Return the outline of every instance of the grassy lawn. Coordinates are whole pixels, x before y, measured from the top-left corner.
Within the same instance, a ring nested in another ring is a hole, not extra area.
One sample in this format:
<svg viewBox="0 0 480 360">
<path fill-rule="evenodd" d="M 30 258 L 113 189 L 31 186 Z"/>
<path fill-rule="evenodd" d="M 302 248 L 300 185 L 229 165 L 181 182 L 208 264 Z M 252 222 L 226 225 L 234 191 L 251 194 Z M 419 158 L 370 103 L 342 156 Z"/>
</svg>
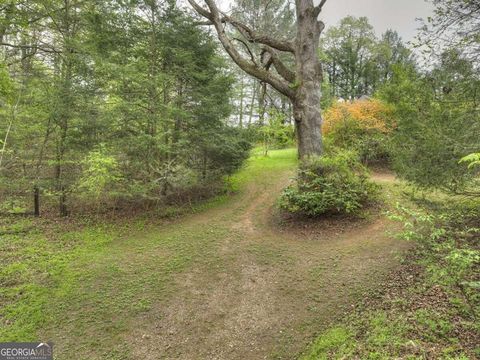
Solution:
<svg viewBox="0 0 480 360">
<path fill-rule="evenodd" d="M 226 237 L 229 231 L 220 215 L 217 220 L 202 221 L 185 214 L 185 221 L 171 220 L 149 223 L 142 219 L 131 219 L 126 223 L 119 222 L 105 223 L 85 220 L 71 221 L 10 217 L 0 219 L 1 246 L 0 341 L 36 341 L 40 339 L 56 339 L 61 354 L 67 357 L 71 349 L 82 349 L 102 358 L 129 358 L 128 346 L 121 335 L 128 327 L 130 318 L 149 310 L 153 301 L 157 302 L 169 297 L 175 292 L 172 278 L 196 262 L 215 267 L 223 261 L 214 250 L 220 240 Z M 296 153 L 294 149 L 271 152 L 269 157 L 263 157 L 256 150 L 243 170 L 227 180 L 227 187 L 240 193 L 232 196 L 222 196 L 189 210 L 200 213 L 210 210 L 228 208 L 251 182 L 263 183 L 266 175 L 272 177 L 279 171 L 293 168 L 296 163 Z M 169 208 L 169 213 L 176 213 Z"/>
<path fill-rule="evenodd" d="M 145 216 L 107 221 L 82 219 L 70 220 L 5 217 L 1 219 L 1 280 L 0 341 L 54 340 L 56 359 L 133 359 L 160 354 L 171 357 L 262 358 L 266 357 L 282 359 L 296 357 L 316 334 L 354 304 L 360 303 L 366 293 L 371 293 L 391 267 L 396 266 L 395 253 L 405 247 L 384 232 L 392 225 L 382 215 L 375 214 L 356 223 L 335 224 L 333 220 L 323 225 L 279 230 L 267 222 L 269 210 L 297 164 L 296 151 L 292 149 L 271 151 L 268 157 L 263 156 L 260 149 L 255 149 L 243 170 L 225 180 L 227 194 L 186 209 L 167 208 L 159 210 L 170 217 L 155 220 Z M 326 329 L 301 356 L 305 359 L 351 358 L 361 353 L 361 358 L 388 359 L 393 354 L 401 355 L 406 347 L 416 348 L 420 345 L 411 337 L 412 323 L 401 316 L 401 311 L 392 312 L 367 303 L 366 310 Z M 412 313 L 429 333 L 450 337 L 451 329 L 428 309 Z M 391 209 L 407 188 L 386 177 L 382 182 L 385 202 Z M 244 338 L 236 343 L 239 330 Z M 181 331 L 174 334 L 169 326 Z M 156 328 L 163 326 L 157 335 Z"/>
</svg>

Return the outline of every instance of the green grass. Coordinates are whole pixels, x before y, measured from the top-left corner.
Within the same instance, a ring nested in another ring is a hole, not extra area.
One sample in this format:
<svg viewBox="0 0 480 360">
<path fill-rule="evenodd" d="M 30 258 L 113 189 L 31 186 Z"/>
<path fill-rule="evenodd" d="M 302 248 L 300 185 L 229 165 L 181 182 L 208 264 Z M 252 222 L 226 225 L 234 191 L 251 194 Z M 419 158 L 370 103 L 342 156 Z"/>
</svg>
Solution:
<svg viewBox="0 0 480 360">
<path fill-rule="evenodd" d="M 49 235 L 36 231 L 27 235 L 9 236 L 3 242 L 3 247 L 10 250 L 2 260 L 6 265 L 0 271 L 2 281 L 1 298 L 2 303 L 0 337 L 1 341 L 38 341 L 39 334 L 54 335 L 57 328 L 69 327 L 65 322 L 65 318 L 74 325 L 69 331 L 77 335 L 94 332 L 108 344 L 118 342 L 116 337 L 125 327 L 125 319 L 129 313 L 137 313 L 148 310 L 151 302 L 164 296 L 163 290 L 174 274 L 183 271 L 195 258 L 211 263 L 220 261 L 211 252 L 214 240 L 227 235 L 228 229 L 203 225 L 195 226 L 195 233 L 185 226 L 171 226 L 160 234 L 154 231 L 142 232 L 136 236 L 138 226 L 124 227 L 104 225 Z M 84 339 L 75 337 L 77 343 Z M 138 267 L 139 262 L 144 266 Z"/>
<path fill-rule="evenodd" d="M 75 286 L 68 291 L 55 294 L 56 298 L 50 306 L 50 316 L 54 321 L 46 332 L 47 337 L 59 337 L 58 328 L 68 331 L 72 336 L 62 342 L 66 355 L 69 348 L 85 347 L 97 349 L 97 355 L 105 356 L 113 348 L 124 343 L 122 333 L 129 328 L 129 320 L 132 316 L 149 311 L 153 303 L 158 303 L 168 298 L 174 290 L 172 281 L 176 273 L 180 273 L 194 262 L 201 262 L 208 266 L 213 266 L 221 263 L 221 259 L 216 256 L 213 250 L 217 240 L 227 235 L 228 229 L 206 225 L 196 226 L 194 232 L 190 227 L 177 225 L 159 233 L 149 232 L 138 237 L 133 236 L 127 240 L 114 242 L 104 249 L 99 249 L 85 257 L 80 257 L 72 263 L 70 269 Z M 69 323 L 64 322 L 65 313 L 68 313 Z"/>
<path fill-rule="evenodd" d="M 264 156 L 261 148 L 253 148 L 251 157 L 247 161 L 243 170 L 230 177 L 226 180 L 229 188 L 235 191 L 240 190 L 248 183 L 253 181 L 258 182 L 263 182 L 268 183 L 265 178 L 265 174 L 269 174 L 271 176 L 275 176 L 275 172 L 278 171 L 288 169 L 293 169 L 297 163 L 297 151 L 293 148 L 278 150 L 273 150 L 268 153 L 268 156 Z"/>
<path fill-rule="evenodd" d="M 332 359 L 333 354 L 336 353 L 338 357 L 336 358 L 341 358 L 342 354 L 349 354 L 353 343 L 352 335 L 348 329 L 344 327 L 334 327 L 325 332 L 322 336 L 318 337 L 307 354 L 301 358 L 304 360 L 325 360 Z"/>
<path fill-rule="evenodd" d="M 27 234 L 11 235 L 2 237 L 2 247 L 7 250 L 2 253 L 2 267 L 0 271 L 0 278 L 2 279 L 1 296 L 2 307 L 0 313 L 3 320 L 0 330 L 0 340 L 7 341 L 33 340 L 37 338 L 37 330 L 46 322 L 48 317 L 46 309 L 53 298 L 71 292 L 76 277 L 70 266 L 72 261 L 85 257 L 89 257 L 91 253 L 97 253 L 112 240 L 114 231 L 106 225 L 105 227 L 89 228 L 77 231 L 70 231 L 60 234 L 44 233 L 38 229 L 31 231 Z M 33 220 L 23 219 L 24 226 L 29 227 L 35 225 Z M 11 227 L 18 227 L 18 222 Z"/>
<path fill-rule="evenodd" d="M 76 359 L 73 350 L 85 350 L 85 356 L 106 359 L 124 359 L 131 358 L 124 334 L 130 327 L 130 321 L 137 315 L 150 312 L 153 306 L 170 298 L 175 291 L 174 277 L 194 264 L 208 268 L 221 267 L 224 260 L 218 256 L 217 246 L 220 240 L 228 236 L 236 236 L 219 220 L 211 219 L 207 222 L 191 223 L 192 219 L 187 217 L 185 221 L 162 225 L 148 224 L 142 216 L 121 225 L 117 223 L 98 224 L 85 220 L 72 224 L 41 219 L 23 218 L 9 218 L 1 219 L 0 231 L 8 231 L 8 235 L 1 237 L 0 270 L 0 341 L 37 341 L 41 339 L 59 339 L 56 348 L 57 359 Z M 252 181 L 269 183 L 265 179 L 276 176 L 277 170 L 294 169 L 296 162 L 295 149 L 271 151 L 268 157 L 259 156 L 255 151 L 242 170 L 228 179 L 228 187 L 241 192 Z M 190 208 L 190 212 L 200 212 L 227 205 L 235 199 L 227 196 L 221 196 Z M 266 258 L 283 259 L 281 254 L 267 253 Z M 264 249 L 253 248 L 253 252 L 263 255 Z"/>
<path fill-rule="evenodd" d="M 168 209 L 173 217 L 190 212 L 201 212 L 218 209 L 219 217 L 196 222 L 195 217 L 186 216 L 182 221 L 151 223 L 141 216 L 123 224 L 115 223 L 99 224 L 86 219 L 72 223 L 41 219 L 10 217 L 0 219 L 0 265 L 0 341 L 33 341 L 56 339 L 56 359 L 78 359 L 77 351 L 82 351 L 82 358 L 115 359 L 131 359 L 130 347 L 124 335 L 137 324 L 131 323 L 158 314 L 158 306 L 171 299 L 176 293 L 175 277 L 193 267 L 199 266 L 206 271 L 224 268 L 229 257 L 219 255 L 220 242 L 228 236 L 234 242 L 237 236 L 223 216 L 222 209 L 232 206 L 239 198 L 235 195 L 223 195 L 186 209 Z M 433 309 L 415 310 L 408 319 L 399 311 L 369 309 L 358 317 L 348 318 L 321 333 L 304 355 L 302 359 L 388 359 L 411 354 L 410 359 L 421 358 L 422 343 L 427 342 L 437 344 L 442 359 L 468 359 L 458 342 L 452 335 L 454 328 L 446 315 Z M 254 182 L 256 191 L 268 191 L 272 179 L 294 170 L 297 162 L 295 149 L 271 151 L 265 158 L 259 149 L 255 149 L 243 169 L 227 179 L 227 188 L 241 194 Z M 245 248 L 258 264 L 288 268 L 293 262 L 287 247 L 258 242 Z M 385 184 L 385 203 L 390 204 L 400 200 L 411 205 L 417 202 L 403 195 L 409 189 L 400 184 Z M 325 267 L 313 267 L 309 274 L 312 281 L 323 276 Z M 409 298 L 392 299 L 401 309 L 408 305 Z M 457 309 L 462 300 L 451 297 L 451 307 Z M 426 198 L 417 208 L 426 202 L 438 204 L 439 198 Z M 433 268 L 434 262 L 430 260 L 425 264 Z M 420 332 L 422 336 L 412 335 L 412 331 Z"/>
<path fill-rule="evenodd" d="M 336 325 L 319 335 L 308 351 L 301 360 L 342 359 L 358 358 L 365 359 L 390 359 L 400 355 L 400 350 L 409 343 L 406 335 L 408 328 L 407 323 L 402 319 L 394 319 L 388 318 L 386 313 L 382 311 L 375 311 L 367 315 L 368 316 L 360 323 L 350 322 L 343 325 Z"/>
</svg>

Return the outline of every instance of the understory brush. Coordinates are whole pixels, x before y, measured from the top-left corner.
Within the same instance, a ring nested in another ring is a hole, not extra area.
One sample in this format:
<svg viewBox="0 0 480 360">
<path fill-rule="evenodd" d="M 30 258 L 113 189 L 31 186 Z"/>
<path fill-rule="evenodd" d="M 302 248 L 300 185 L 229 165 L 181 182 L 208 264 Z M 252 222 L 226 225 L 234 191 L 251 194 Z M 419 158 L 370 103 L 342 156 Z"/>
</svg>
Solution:
<svg viewBox="0 0 480 360">
<path fill-rule="evenodd" d="M 280 207 L 290 213 L 314 217 L 325 214 L 355 214 L 375 199 L 378 192 L 378 187 L 370 181 L 367 169 L 360 163 L 356 154 L 350 151 L 338 150 L 321 157 L 310 159 L 300 165 L 295 183 L 285 189 L 280 199 Z"/>
<path fill-rule="evenodd" d="M 347 358 L 376 359 L 476 359 L 480 357 L 480 328 L 479 324 L 480 306 L 480 202 L 474 203 L 443 204 L 439 208 L 414 210 L 399 205 L 391 218 L 404 222 L 404 229 L 400 237 L 415 243 L 415 247 L 405 261 L 400 270 L 392 274 L 385 284 L 383 290 L 365 301 L 358 311 L 350 315 L 345 321 L 327 330 L 317 338 L 303 358 L 308 359 L 343 359 Z"/>
<path fill-rule="evenodd" d="M 352 102 L 336 103 L 325 112 L 325 121 L 323 129 L 326 140 L 334 146 L 346 149 L 355 150 L 362 164 L 389 165 L 392 156 L 391 151 L 390 137 L 395 125 L 392 109 L 390 106 L 378 99 L 366 99 L 364 100 L 357 100 Z"/>
</svg>

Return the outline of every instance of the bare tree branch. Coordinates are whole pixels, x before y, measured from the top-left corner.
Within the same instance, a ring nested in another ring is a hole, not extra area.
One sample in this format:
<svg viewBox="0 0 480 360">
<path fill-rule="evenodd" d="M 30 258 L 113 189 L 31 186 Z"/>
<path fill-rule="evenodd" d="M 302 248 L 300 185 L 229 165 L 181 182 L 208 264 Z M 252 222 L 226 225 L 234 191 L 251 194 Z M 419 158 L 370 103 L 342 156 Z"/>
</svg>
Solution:
<svg viewBox="0 0 480 360">
<path fill-rule="evenodd" d="M 62 52 L 58 50 L 52 48 L 50 49 L 45 48 L 34 45 L 33 46 L 27 45 L 18 45 L 4 42 L 0 42 L 0 45 L 3 46 L 20 49 L 31 49 L 35 51 L 39 51 L 47 53 L 52 53 L 61 54 Z"/>
<path fill-rule="evenodd" d="M 315 5 L 314 12 L 315 16 L 318 16 L 321 12 L 327 0 L 321 0 L 320 4 L 316 6 Z"/>
</svg>

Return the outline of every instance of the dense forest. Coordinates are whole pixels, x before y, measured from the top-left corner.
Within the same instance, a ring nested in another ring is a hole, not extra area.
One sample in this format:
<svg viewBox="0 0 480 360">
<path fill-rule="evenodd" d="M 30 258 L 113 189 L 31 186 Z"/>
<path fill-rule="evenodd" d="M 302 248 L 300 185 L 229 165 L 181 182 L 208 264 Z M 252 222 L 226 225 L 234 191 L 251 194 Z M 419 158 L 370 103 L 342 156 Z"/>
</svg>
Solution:
<svg viewBox="0 0 480 360">
<path fill-rule="evenodd" d="M 323 13 L 332 0 L 237 0 L 227 3 L 211 0 L 178 2 L 174 0 L 2 0 L 0 8 L 0 342 L 53 341 L 58 359 L 218 358 L 337 359 L 474 359 L 480 356 L 478 318 L 480 310 L 480 4 L 478 0 L 430 0 L 432 15 L 418 21 L 417 37 L 407 42 L 394 28 L 379 33 L 368 17 L 347 16 L 326 28 Z"/>
<path fill-rule="evenodd" d="M 3 8 L 2 35 L 4 61 L 2 70 L 3 118 L 7 121 L 2 131 L 2 190 L 20 194 L 31 193 L 36 186 L 48 197 L 57 200 L 61 215 L 67 215 L 70 207 L 82 200 L 92 204 L 103 199 L 107 192 L 110 197 L 130 201 L 156 200 L 176 189 L 199 186 L 235 170 L 246 157 L 249 146 L 237 129 L 224 125 L 230 111 L 230 101 L 234 79 L 211 36 L 193 23 L 174 3 L 136 2 L 132 3 L 63 1 L 46 3 L 29 1 L 23 3 L 9 2 Z"/>
</svg>

